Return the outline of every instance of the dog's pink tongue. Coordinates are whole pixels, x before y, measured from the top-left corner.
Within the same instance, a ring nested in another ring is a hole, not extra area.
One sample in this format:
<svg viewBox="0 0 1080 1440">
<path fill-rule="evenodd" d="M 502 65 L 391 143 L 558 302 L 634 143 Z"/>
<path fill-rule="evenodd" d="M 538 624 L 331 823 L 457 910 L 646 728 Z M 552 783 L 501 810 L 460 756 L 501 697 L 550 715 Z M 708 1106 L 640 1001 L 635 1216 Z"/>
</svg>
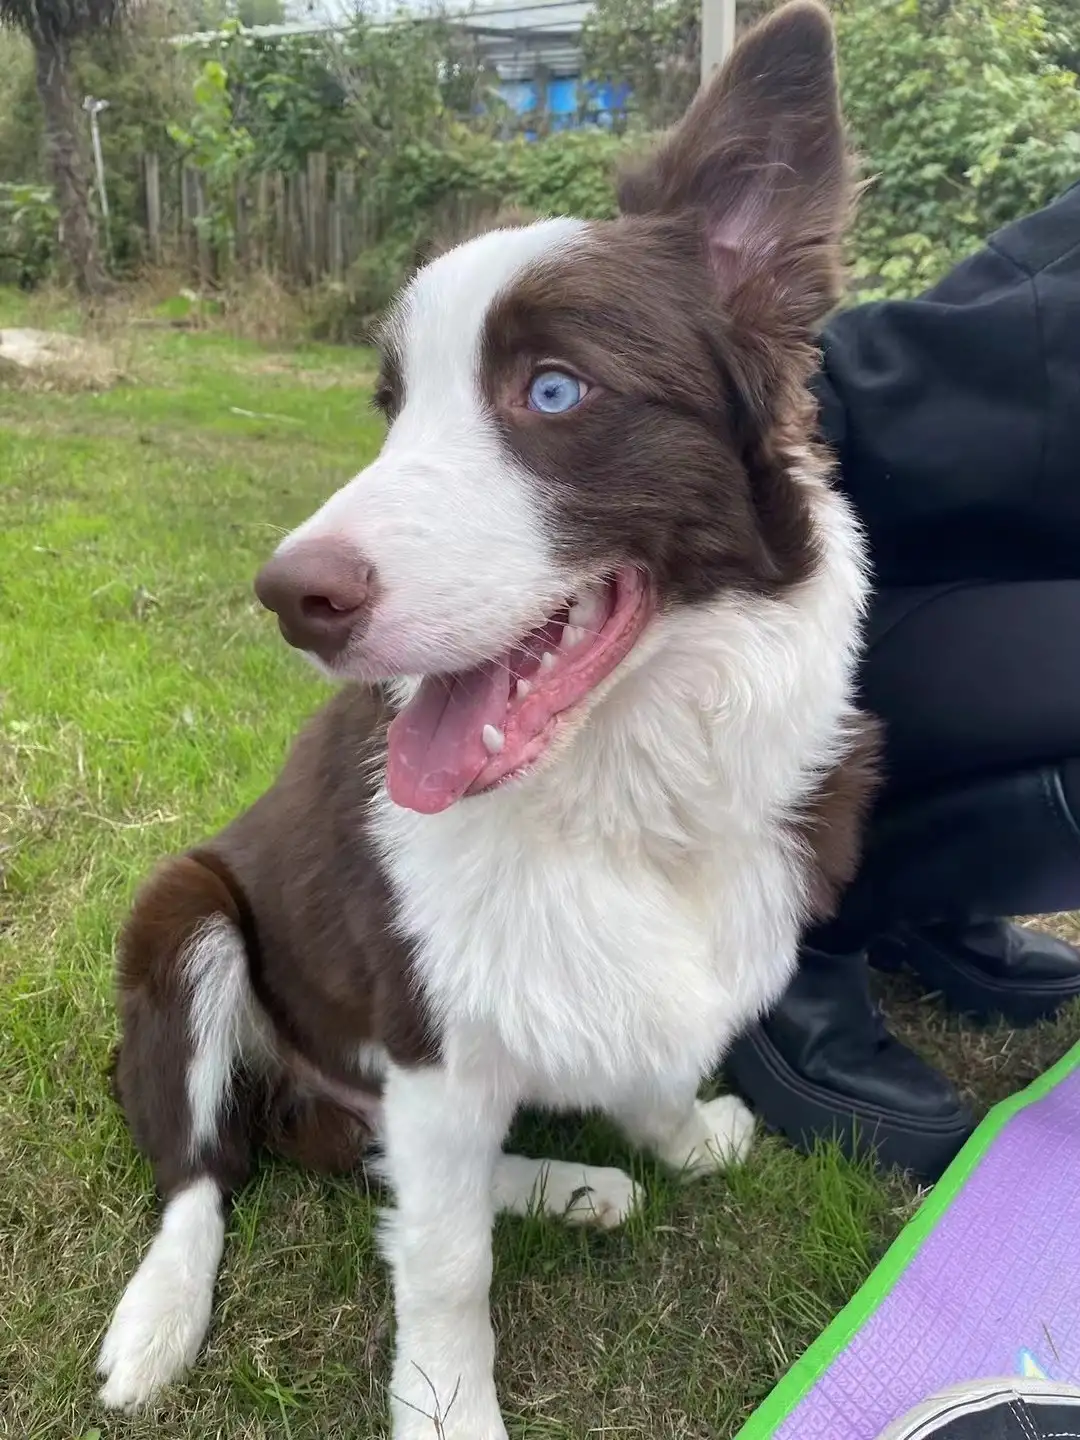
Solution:
<svg viewBox="0 0 1080 1440">
<path fill-rule="evenodd" d="M 464 795 L 491 757 L 481 738 L 486 724 L 503 730 L 509 699 L 510 675 L 508 665 L 491 663 L 451 677 L 426 677 L 412 701 L 398 714 L 389 728 L 387 782 L 391 799 L 400 807 L 430 815 L 447 809 Z"/>
</svg>

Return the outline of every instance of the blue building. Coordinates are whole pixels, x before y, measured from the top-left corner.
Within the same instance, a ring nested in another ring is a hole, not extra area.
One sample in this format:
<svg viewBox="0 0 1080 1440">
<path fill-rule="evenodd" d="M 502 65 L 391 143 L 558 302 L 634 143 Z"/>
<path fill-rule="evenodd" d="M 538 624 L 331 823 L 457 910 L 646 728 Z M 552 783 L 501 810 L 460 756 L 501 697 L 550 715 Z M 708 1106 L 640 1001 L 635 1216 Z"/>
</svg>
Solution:
<svg viewBox="0 0 1080 1440">
<path fill-rule="evenodd" d="M 587 125 L 595 125 L 611 128 L 625 115 L 629 94 L 629 86 L 600 85 L 593 82 L 582 83 L 579 73 L 563 76 L 547 74 L 515 80 L 502 80 L 498 88 L 500 96 L 515 114 L 523 119 L 534 116 L 542 117 L 546 131 L 577 128 Z M 539 130 L 531 127 L 523 132 L 533 139 Z"/>
<path fill-rule="evenodd" d="M 454 3 L 448 9 L 476 39 L 499 78 L 499 93 L 513 112 L 524 119 L 533 115 L 545 130 L 576 128 L 582 125 L 613 125 L 625 114 L 630 87 L 582 83 L 579 34 L 591 7 L 590 0 L 489 0 L 468 6 Z"/>
<path fill-rule="evenodd" d="M 498 78 L 498 94 L 516 117 L 525 122 L 522 132 L 533 139 L 537 134 L 592 125 L 612 127 L 625 115 L 629 96 L 628 85 L 601 85 L 581 80 L 580 29 L 592 8 L 591 0 L 470 0 L 446 0 L 438 12 L 475 38 L 479 51 Z M 305 0 L 303 16 L 278 24 L 254 26 L 244 33 L 264 39 L 336 34 L 348 27 L 348 11 L 339 0 Z M 173 37 L 176 44 L 209 43 L 215 39 L 214 31 Z M 382 0 L 386 24 L 393 24 L 401 14 L 400 0 Z M 408 11 L 419 19 L 428 9 L 424 0 L 413 0 Z"/>
</svg>

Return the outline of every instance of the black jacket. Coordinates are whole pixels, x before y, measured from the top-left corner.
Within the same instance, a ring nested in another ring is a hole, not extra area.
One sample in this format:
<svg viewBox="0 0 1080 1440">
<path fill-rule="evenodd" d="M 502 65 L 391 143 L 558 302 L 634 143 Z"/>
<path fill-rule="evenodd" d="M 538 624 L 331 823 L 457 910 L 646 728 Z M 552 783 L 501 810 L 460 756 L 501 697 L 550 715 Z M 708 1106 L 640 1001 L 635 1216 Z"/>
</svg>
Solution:
<svg viewBox="0 0 1080 1440">
<path fill-rule="evenodd" d="M 945 581 L 1080 578 L 1080 188 L 1078 183 L 1052 205 L 998 232 L 985 248 L 952 271 L 939 285 L 918 300 L 868 304 L 836 315 L 823 336 L 824 361 L 818 384 L 823 431 L 839 454 L 842 483 L 868 528 L 877 581 L 884 587 Z"/>
</svg>

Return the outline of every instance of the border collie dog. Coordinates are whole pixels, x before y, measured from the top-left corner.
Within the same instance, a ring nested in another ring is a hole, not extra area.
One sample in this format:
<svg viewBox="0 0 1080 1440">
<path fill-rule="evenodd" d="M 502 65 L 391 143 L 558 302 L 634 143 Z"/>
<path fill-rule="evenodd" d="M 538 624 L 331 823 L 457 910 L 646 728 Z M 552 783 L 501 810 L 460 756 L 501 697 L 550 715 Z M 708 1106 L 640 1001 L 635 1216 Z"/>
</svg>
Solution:
<svg viewBox="0 0 1080 1440">
<path fill-rule="evenodd" d="M 521 1105 L 604 1111 L 663 1163 L 690 1176 L 734 1163 L 748 1150 L 753 1120 L 735 1097 L 698 1101 L 697 1090 L 737 1033 L 779 997 L 793 970 L 800 928 L 824 914 L 853 871 L 874 767 L 874 729 L 852 704 L 867 574 L 860 532 L 814 439 L 814 335 L 839 293 L 839 247 L 851 195 L 829 19 L 815 2 L 795 0 L 753 31 L 675 129 L 619 184 L 620 218 L 599 224 L 564 218 L 494 230 L 437 256 L 406 287 L 382 331 L 378 401 L 390 424 L 380 456 L 284 541 L 255 585 L 286 637 L 344 685 L 301 735 L 275 785 L 212 841 L 166 863 L 143 887 L 119 944 L 118 1096 L 166 1206 L 158 1233 L 121 1299 L 100 1352 L 104 1403 L 131 1409 L 193 1363 L 208 1326 L 229 1195 L 242 1185 L 260 1143 L 325 1169 L 350 1169 L 373 1140 L 394 1203 L 381 1235 L 397 1311 L 390 1407 L 394 1440 L 431 1440 L 436 1405 L 444 1440 L 503 1440 L 488 1300 L 493 1213 L 538 1208 L 605 1226 L 620 1223 L 640 1198 L 625 1173 L 503 1153 L 510 1121 Z"/>
</svg>

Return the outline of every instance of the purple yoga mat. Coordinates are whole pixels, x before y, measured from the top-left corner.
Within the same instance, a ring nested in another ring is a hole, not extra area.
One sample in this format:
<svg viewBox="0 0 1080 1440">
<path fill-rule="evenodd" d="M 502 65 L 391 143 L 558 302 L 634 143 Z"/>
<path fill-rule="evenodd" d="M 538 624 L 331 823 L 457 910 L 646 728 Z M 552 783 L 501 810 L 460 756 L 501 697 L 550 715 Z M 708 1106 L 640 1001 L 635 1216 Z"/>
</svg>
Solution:
<svg viewBox="0 0 1080 1440">
<path fill-rule="evenodd" d="M 1080 1384 L 1080 1046 L 1024 1095 L 994 1111 L 926 1203 L 927 1217 L 916 1217 L 857 1297 L 742 1430 L 739 1440 L 874 1440 L 894 1420 L 947 1385 L 981 1378 L 1037 1374 Z M 932 1228 L 919 1239 L 929 1217 Z"/>
</svg>

